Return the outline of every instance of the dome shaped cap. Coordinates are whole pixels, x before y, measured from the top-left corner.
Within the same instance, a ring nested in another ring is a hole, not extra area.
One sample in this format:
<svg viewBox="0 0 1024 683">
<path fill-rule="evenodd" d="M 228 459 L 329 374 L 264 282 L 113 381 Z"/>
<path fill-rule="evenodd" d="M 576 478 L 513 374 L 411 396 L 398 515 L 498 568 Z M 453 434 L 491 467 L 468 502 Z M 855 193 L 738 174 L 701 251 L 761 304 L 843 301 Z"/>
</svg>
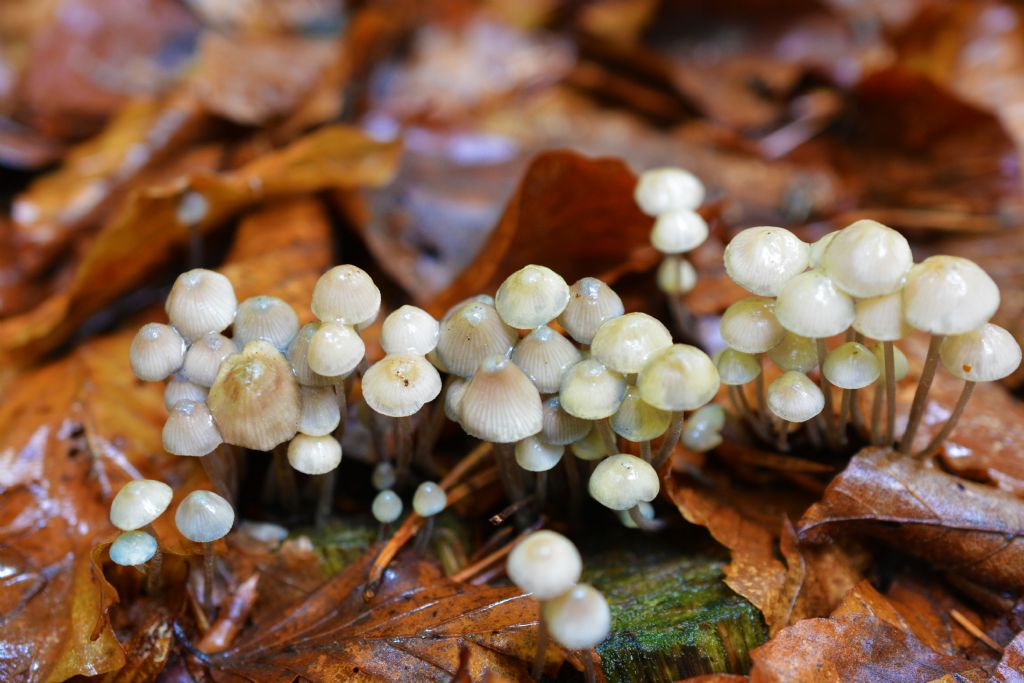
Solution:
<svg viewBox="0 0 1024 683">
<path fill-rule="evenodd" d="M 790 422 L 800 423 L 811 419 L 820 413 L 824 406 L 824 396 L 820 388 L 803 373 L 788 371 L 772 382 L 768 387 L 767 396 L 768 407 L 775 415 Z"/>
<path fill-rule="evenodd" d="M 720 380 L 714 364 L 704 352 L 690 345 L 676 344 L 653 356 L 638 376 L 637 383 L 642 399 L 647 403 L 662 410 L 675 411 L 693 410 L 707 404 L 718 391 Z"/>
<path fill-rule="evenodd" d="M 287 451 L 287 458 L 292 468 L 304 474 L 313 475 L 327 474 L 337 468 L 342 458 L 342 449 L 340 443 L 331 436 L 309 436 L 302 434 L 297 434 L 290 442 Z"/>
<path fill-rule="evenodd" d="M 606 443 L 599 430 L 593 427 L 589 432 L 580 439 L 572 443 L 570 447 L 575 457 L 581 460 L 588 461 L 595 461 L 600 460 L 614 453 Z"/>
<path fill-rule="evenodd" d="M 880 377 L 880 369 L 878 361 L 872 352 L 865 345 L 855 342 L 847 342 L 833 349 L 826 357 L 823 367 L 823 372 L 830 383 L 842 389 L 858 389 L 866 387 L 874 383 Z"/>
<path fill-rule="evenodd" d="M 822 272 L 815 270 L 800 274 L 790 280 L 779 293 L 775 303 L 774 312 L 779 323 L 789 331 L 802 336 L 816 339 L 830 337 L 844 332 L 852 323 L 855 317 L 854 301 L 850 296 L 839 290 L 828 276 Z"/>
<path fill-rule="evenodd" d="M 589 584 L 577 584 L 563 594 L 544 603 L 541 608 L 544 620 L 553 639 L 565 648 L 572 650 L 582 650 L 595 647 L 607 638 L 611 625 L 611 616 L 609 606 L 603 595 Z"/>
<path fill-rule="evenodd" d="M 788 331 L 780 343 L 767 352 L 768 357 L 776 366 L 785 371 L 794 371 L 806 373 L 819 366 L 815 340 L 792 333 Z"/>
<path fill-rule="evenodd" d="M 559 392 L 560 403 L 563 410 L 578 418 L 586 420 L 596 420 L 610 417 L 619 407 L 625 395 L 627 384 L 624 376 L 611 370 L 597 360 L 590 358 L 577 363 L 564 374 Z"/>
<path fill-rule="evenodd" d="M 441 378 L 434 366 L 421 355 L 409 354 L 392 354 L 375 363 L 364 373 L 362 381 L 362 391 L 364 400 L 375 412 L 392 417 L 404 417 L 416 413 L 424 405 L 438 396 L 442 386 Z"/>
<path fill-rule="evenodd" d="M 446 417 L 453 422 L 461 424 L 461 411 L 460 407 L 463 394 L 467 383 L 464 379 L 451 376 L 449 382 L 444 398 L 444 408 Z"/>
<path fill-rule="evenodd" d="M 540 326 L 517 343 L 510 358 L 533 382 L 541 394 L 558 392 L 562 377 L 567 370 L 581 360 L 581 354 L 572 343 L 549 326 Z"/>
<path fill-rule="evenodd" d="M 230 530 L 234 522 L 235 513 L 230 503 L 214 492 L 203 490 L 195 490 L 186 496 L 178 506 L 175 517 L 176 526 L 183 536 L 194 542 L 201 543 L 212 542 L 224 537 Z"/>
<path fill-rule="evenodd" d="M 585 277 L 574 283 L 570 289 L 570 296 L 568 304 L 558 319 L 560 324 L 575 341 L 582 344 L 590 344 L 599 327 L 608 320 L 624 315 L 624 307 L 620 297 L 605 283 L 593 277 Z"/>
<path fill-rule="evenodd" d="M 532 472 L 543 472 L 551 470 L 560 462 L 565 450 L 564 446 L 549 444 L 537 436 L 531 436 L 516 443 L 514 453 L 517 464 L 524 470 Z"/>
<path fill-rule="evenodd" d="M 822 265 L 825 252 L 832 241 L 839 233 L 838 230 L 827 233 L 818 240 L 811 244 L 809 248 L 809 261 L 808 266 L 813 269 L 819 269 Z"/>
<path fill-rule="evenodd" d="M 866 337 L 880 341 L 896 341 L 907 335 L 911 330 L 904 320 L 902 295 L 900 291 L 888 295 L 858 300 L 855 305 L 855 318 L 853 324 L 855 330 Z"/>
<path fill-rule="evenodd" d="M 493 306 L 485 300 L 472 299 L 455 306 L 441 321 L 437 353 L 451 374 L 466 378 L 471 377 L 484 358 L 495 355 L 506 356 L 511 350 L 517 338 L 516 332 L 504 323 Z"/>
<path fill-rule="evenodd" d="M 339 265 L 330 269 L 319 278 L 314 288 L 311 303 L 312 312 L 320 320 L 326 322 L 334 322 L 344 325 L 357 325 L 374 319 L 379 311 L 381 297 L 380 292 L 367 273 L 354 265 Z"/>
<path fill-rule="evenodd" d="M 195 340 L 185 353 L 183 370 L 189 381 L 197 385 L 208 388 L 214 383 L 221 363 L 228 357 L 238 352 L 238 347 L 231 339 L 219 333 L 210 332 Z"/>
<path fill-rule="evenodd" d="M 688 260 L 681 257 L 670 256 L 662 259 L 656 272 L 656 279 L 659 289 L 663 292 L 670 295 L 681 295 L 686 294 L 693 290 L 696 285 L 698 277 L 696 270 Z"/>
<path fill-rule="evenodd" d="M 731 279 L 745 289 L 760 296 L 776 296 L 784 285 L 794 277 L 805 271 L 808 265 L 809 246 L 785 228 L 764 226 L 745 229 L 737 234 L 729 243 L 724 252 L 724 260 L 726 271 Z"/>
<path fill-rule="evenodd" d="M 591 475 L 588 488 L 592 497 L 604 506 L 614 510 L 627 510 L 635 506 L 640 502 L 651 502 L 657 496 L 660 489 L 660 481 L 657 473 L 652 466 L 640 458 L 626 454 L 615 454 L 600 462 Z"/>
<path fill-rule="evenodd" d="M 495 307 L 503 321 L 514 328 L 525 329 L 532 329 L 546 324 L 557 318 L 565 309 L 570 297 L 569 287 L 563 278 L 552 270 L 543 266 L 530 264 L 510 275 L 500 286 L 495 296 Z"/>
<path fill-rule="evenodd" d="M 261 340 L 268 342 L 282 351 L 286 349 L 299 330 L 298 316 L 289 304 L 277 297 L 259 295 L 248 298 L 239 305 L 234 323 L 233 334 L 237 343 L 243 346 L 250 341 Z"/>
<path fill-rule="evenodd" d="M 579 580 L 582 569 L 582 561 L 578 551 L 572 542 L 562 535 L 550 530 L 540 530 L 530 534 L 515 546 L 509 554 L 506 564 L 506 571 L 511 581 L 521 589 L 531 594 L 537 599 L 543 601 L 552 599 L 566 592 Z"/>
<path fill-rule="evenodd" d="M 965 333 L 975 329 L 988 322 L 999 306 L 1000 298 L 999 289 L 987 273 L 970 260 L 956 256 L 931 256 L 913 267 L 907 276 L 903 291 L 904 318 L 915 329 L 937 335 L 952 335 Z"/>
<path fill-rule="evenodd" d="M 342 377 L 352 372 L 365 356 L 365 345 L 353 326 L 329 322 L 320 325 L 310 338 L 306 352 L 306 360 L 310 371 L 322 377 Z"/>
<path fill-rule="evenodd" d="M 612 319 L 606 322 L 598 329 L 591 342 L 591 355 L 610 369 L 623 374 L 639 373 L 651 355 L 672 345 L 671 332 L 659 321 L 646 313 L 633 312 Z"/>
<path fill-rule="evenodd" d="M 166 384 L 164 394 L 164 402 L 166 410 L 171 411 L 176 403 L 186 400 L 204 403 L 208 394 L 208 389 L 188 381 L 181 373 L 172 376 L 170 381 Z"/>
<path fill-rule="evenodd" d="M 393 466 L 388 461 L 381 461 L 376 464 L 371 475 L 371 482 L 375 489 L 379 491 L 393 488 L 397 482 L 397 476 Z"/>
<path fill-rule="evenodd" d="M 109 516 L 112 524 L 123 531 L 131 531 L 145 526 L 156 520 L 166 509 L 172 500 L 173 494 L 171 487 L 162 482 L 154 480 L 133 480 L 123 486 L 112 501 Z"/>
<path fill-rule="evenodd" d="M 162 430 L 162 442 L 165 452 L 181 456 L 206 456 L 224 442 L 222 437 L 206 404 L 192 400 L 179 400 L 172 408 Z"/>
<path fill-rule="evenodd" d="M 641 398 L 639 389 L 630 385 L 619 408 L 611 418 L 611 425 L 614 432 L 620 436 L 632 442 L 650 441 L 664 434 L 668 429 L 672 416 L 670 412 L 648 405 Z"/>
<path fill-rule="evenodd" d="M 894 381 L 898 382 L 904 379 L 909 372 L 909 363 L 904 353 L 897 347 L 893 345 L 894 369 Z M 872 346 L 872 352 L 875 356 L 879 365 L 880 377 L 883 381 L 886 377 L 884 357 L 884 347 L 881 343 L 877 343 Z"/>
<path fill-rule="evenodd" d="M 230 326 L 234 320 L 237 308 L 237 300 L 231 283 L 224 275 L 205 269 L 193 269 L 178 276 L 165 302 L 165 310 L 173 326 L 188 340 L 194 340 L 209 332 L 220 332 Z"/>
<path fill-rule="evenodd" d="M 299 388 L 288 362 L 275 347 L 264 341 L 254 341 L 246 345 L 241 353 L 233 355 L 223 362 L 208 397 L 208 407 L 225 442 L 254 450 L 269 451 L 276 446 L 289 440 L 297 431 L 300 415 Z"/>
<path fill-rule="evenodd" d="M 110 557 L 113 562 L 122 566 L 137 566 L 142 565 L 149 561 L 156 553 L 158 546 L 156 539 L 147 532 L 135 530 L 121 533 L 110 546 L 109 551 Z"/>
<path fill-rule="evenodd" d="M 762 371 L 761 363 L 757 357 L 751 354 L 742 352 L 732 348 L 725 348 L 715 355 L 715 362 L 722 385 L 740 386 L 754 380 Z"/>
<path fill-rule="evenodd" d="M 321 375 L 312 370 L 309 365 L 309 347 L 312 339 L 321 326 L 317 321 L 302 326 L 287 350 L 287 357 L 290 363 L 297 382 L 301 385 L 318 387 L 329 386 L 342 382 L 344 377 L 338 376 L 333 377 Z"/>
<path fill-rule="evenodd" d="M 781 342 L 785 335 L 786 331 L 776 318 L 774 311 L 775 305 L 771 299 L 755 297 L 749 297 L 735 302 L 727 308 L 720 322 L 720 332 L 723 339 L 729 346 L 741 352 L 754 354 L 766 352 Z"/>
<path fill-rule="evenodd" d="M 443 511 L 447 504 L 447 495 L 444 490 L 438 484 L 428 481 L 420 484 L 415 491 L 413 499 L 413 508 L 415 513 L 423 517 L 430 517 L 438 514 Z"/>
<path fill-rule="evenodd" d="M 685 448 L 695 452 L 705 452 L 713 449 L 722 443 L 721 431 L 724 427 L 726 418 L 725 411 L 719 404 L 709 404 L 694 412 L 686 419 L 681 436 L 681 440 Z"/>
<path fill-rule="evenodd" d="M 382 490 L 377 494 L 372 503 L 371 510 L 374 517 L 377 521 L 383 524 L 389 524 L 395 522 L 400 518 L 403 511 L 403 504 L 401 499 L 393 490 Z"/>
<path fill-rule="evenodd" d="M 161 381 L 181 368 L 186 354 L 185 340 L 172 327 L 159 323 L 149 323 L 140 328 L 130 345 L 129 356 L 130 364 L 135 376 L 144 381 Z"/>
<path fill-rule="evenodd" d="M 412 353 L 425 356 L 437 346 L 440 332 L 439 323 L 428 313 L 422 309 L 411 305 L 404 305 L 386 316 L 381 331 L 380 343 L 386 353 Z"/>
<path fill-rule="evenodd" d="M 651 244 L 660 252 L 664 254 L 678 254 L 690 251 L 701 245 L 707 239 L 709 232 L 708 225 L 701 215 L 691 210 L 672 210 L 660 214 L 656 219 L 650 235 Z"/>
<path fill-rule="evenodd" d="M 873 220 L 858 220 L 837 233 L 825 250 L 822 261 L 822 268 L 835 282 L 838 287 L 852 296 L 863 298 L 877 297 L 898 291 L 902 285 L 904 277 L 913 265 L 913 257 L 907 240 L 897 231 Z"/>
<path fill-rule="evenodd" d="M 968 333 L 951 336 L 944 339 L 940 347 L 940 356 L 944 366 L 951 374 L 966 381 L 983 382 L 1000 380 L 1010 375 L 1019 367 L 1022 357 L 1021 349 L 1013 335 L 998 325 L 987 323 L 981 327 Z"/>
<path fill-rule="evenodd" d="M 324 436 L 332 433 L 340 425 L 342 405 L 344 401 L 344 396 L 339 396 L 333 387 L 310 387 L 302 386 L 300 390 L 300 415 L 298 431 L 309 436 Z"/>
<path fill-rule="evenodd" d="M 669 211 L 691 211 L 696 209 L 704 202 L 705 190 L 703 183 L 693 174 L 681 168 L 663 167 L 648 170 L 640 174 L 634 193 L 634 198 L 641 211 L 650 216 L 658 216 Z"/>
<path fill-rule="evenodd" d="M 561 406 L 560 398 L 556 395 L 546 398 L 542 404 L 542 430 L 539 436 L 546 442 L 555 445 L 569 445 L 581 439 L 589 433 L 592 428 L 592 423 L 569 414 Z"/>
<path fill-rule="evenodd" d="M 542 427 L 542 412 L 540 396 L 536 388 L 525 374 L 509 360 L 501 356 L 491 356 L 482 362 L 479 369 L 468 382 L 462 396 L 459 408 L 463 429 L 472 436 L 494 443 L 512 443 L 538 433 Z"/>
</svg>

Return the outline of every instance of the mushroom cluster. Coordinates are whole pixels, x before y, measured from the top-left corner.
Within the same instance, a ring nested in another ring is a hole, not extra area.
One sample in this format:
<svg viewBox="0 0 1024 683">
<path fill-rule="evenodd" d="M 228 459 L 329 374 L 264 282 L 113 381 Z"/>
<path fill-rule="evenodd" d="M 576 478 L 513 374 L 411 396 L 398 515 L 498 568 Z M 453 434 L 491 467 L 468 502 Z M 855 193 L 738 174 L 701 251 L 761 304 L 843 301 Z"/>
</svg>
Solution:
<svg viewBox="0 0 1024 683">
<path fill-rule="evenodd" d="M 719 327 L 726 347 L 716 355 L 716 364 L 737 413 L 755 435 L 787 450 L 790 431 L 805 423 L 810 442 L 838 448 L 847 444 L 851 432 L 865 431 L 872 444 L 892 444 L 895 439 L 895 386 L 908 372 L 908 360 L 895 344 L 916 329 L 932 336 L 899 450 L 910 453 L 924 410 L 929 389 L 940 359 L 949 372 L 965 381 L 958 405 L 937 435 L 918 454 L 932 453 L 951 432 L 976 382 L 998 380 L 1012 373 L 1021 362 L 1021 349 L 1007 331 L 988 322 L 999 306 L 999 290 L 989 276 L 971 260 L 951 256 L 932 256 L 915 265 L 908 242 L 899 232 L 872 220 L 859 220 L 808 245 L 783 227 L 754 227 L 740 232 L 727 246 L 724 257 L 728 276 L 754 296 L 739 300 L 725 311 Z M 872 387 L 874 391 L 871 415 L 864 424 L 855 392 Z M 766 388 L 763 373 L 765 356 L 782 372 Z M 753 408 L 744 388 L 752 385 L 756 403 Z M 837 403 L 833 387 L 842 392 Z M 831 349 L 827 340 L 839 339 Z"/>
</svg>

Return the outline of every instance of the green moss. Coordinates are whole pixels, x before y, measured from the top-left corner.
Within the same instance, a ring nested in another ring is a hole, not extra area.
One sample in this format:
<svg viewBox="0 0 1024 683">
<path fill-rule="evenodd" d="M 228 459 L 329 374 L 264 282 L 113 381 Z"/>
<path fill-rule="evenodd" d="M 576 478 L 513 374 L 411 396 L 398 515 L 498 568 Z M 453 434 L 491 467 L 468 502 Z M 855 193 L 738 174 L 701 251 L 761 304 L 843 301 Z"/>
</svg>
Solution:
<svg viewBox="0 0 1024 683">
<path fill-rule="evenodd" d="M 306 528 L 293 532 L 293 536 L 305 535 L 312 541 L 315 551 L 320 559 L 322 569 L 326 575 L 331 576 L 338 574 L 346 567 L 360 557 L 377 538 L 379 526 L 371 517 L 352 517 L 338 521 L 334 521 L 319 528 Z"/>
</svg>

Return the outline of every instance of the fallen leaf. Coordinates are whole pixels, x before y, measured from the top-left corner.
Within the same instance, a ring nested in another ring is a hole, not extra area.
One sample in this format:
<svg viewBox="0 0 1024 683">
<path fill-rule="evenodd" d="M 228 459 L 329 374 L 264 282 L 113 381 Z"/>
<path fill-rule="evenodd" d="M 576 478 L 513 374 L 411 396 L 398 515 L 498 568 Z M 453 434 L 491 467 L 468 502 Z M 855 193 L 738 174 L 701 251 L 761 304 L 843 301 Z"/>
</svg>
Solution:
<svg viewBox="0 0 1024 683">
<path fill-rule="evenodd" d="M 993 674 L 993 680 L 1005 683 L 1019 683 L 1024 680 L 1024 632 L 1020 632 L 1009 645 L 1007 645 L 1002 658 Z"/>
</svg>

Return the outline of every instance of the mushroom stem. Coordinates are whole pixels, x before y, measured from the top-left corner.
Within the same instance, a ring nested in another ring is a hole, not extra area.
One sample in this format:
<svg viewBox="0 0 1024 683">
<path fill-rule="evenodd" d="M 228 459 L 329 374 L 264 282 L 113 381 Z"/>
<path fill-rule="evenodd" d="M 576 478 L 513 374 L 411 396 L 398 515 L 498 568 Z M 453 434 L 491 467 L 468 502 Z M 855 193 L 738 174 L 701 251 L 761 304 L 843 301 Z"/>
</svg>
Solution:
<svg viewBox="0 0 1024 683">
<path fill-rule="evenodd" d="M 872 403 L 871 421 L 870 430 L 870 441 L 872 445 L 879 445 L 881 439 L 885 439 L 880 423 L 882 419 L 882 402 L 883 396 L 886 390 L 886 382 L 879 378 L 875 385 Z"/>
<path fill-rule="evenodd" d="M 433 470 L 427 473 L 432 477 L 437 475 L 437 470 L 433 455 L 433 451 L 442 431 L 446 421 L 445 408 L 445 396 L 454 377 L 448 376 L 445 380 L 440 394 L 432 406 L 428 420 L 424 428 L 419 430 L 414 460 L 421 465 Z"/>
<path fill-rule="evenodd" d="M 944 335 L 932 335 L 930 341 L 927 354 L 912 404 L 907 426 L 899 445 L 899 451 L 906 454 L 911 452 L 913 442 L 927 403 L 927 397 L 936 372 L 939 360 L 939 351 Z M 889 373 L 886 380 L 891 380 L 893 373 Z M 894 412 L 894 404 L 889 409 Z"/>
<path fill-rule="evenodd" d="M 541 603 L 538 603 L 538 622 L 534 661 L 533 659 L 532 676 L 536 681 L 541 681 L 541 678 L 546 657 L 545 656 L 549 639 L 549 635 L 546 623 L 540 610 Z"/>
<path fill-rule="evenodd" d="M 524 494 L 520 477 L 520 470 L 515 461 L 513 445 L 504 443 L 495 443 L 494 450 L 499 475 L 507 498 L 513 503 L 517 503 L 516 516 L 516 521 L 519 526 L 524 526 L 529 523 L 528 512 L 524 507 Z"/>
<path fill-rule="evenodd" d="M 570 502 L 570 508 L 571 516 L 574 521 L 579 521 L 581 515 L 583 502 L 580 465 L 575 455 L 571 454 L 567 454 L 562 461 L 564 465 Z"/>
<path fill-rule="evenodd" d="M 924 449 L 915 454 L 918 457 L 925 457 L 930 455 L 938 449 L 945 440 L 949 437 L 956 425 L 964 409 L 970 398 L 976 383 L 965 379 L 960 395 L 951 414 L 941 429 L 933 438 Z"/>
<path fill-rule="evenodd" d="M 640 510 L 639 505 L 629 508 L 628 513 L 631 519 L 636 525 L 640 529 L 644 531 L 653 532 L 659 531 L 665 528 L 666 524 L 663 520 L 651 519 L 644 517 Z"/>
<path fill-rule="evenodd" d="M 816 448 L 821 448 L 825 442 L 823 435 L 821 425 L 819 420 L 820 414 L 805 423 L 812 446 Z"/>
<path fill-rule="evenodd" d="M 676 445 L 680 438 L 683 426 L 683 419 L 684 415 L 683 411 L 674 411 L 672 415 L 671 423 L 657 454 L 652 463 L 653 467 L 657 470 L 661 468 L 671 457 Z"/>
<path fill-rule="evenodd" d="M 396 474 L 401 481 L 408 473 L 412 462 L 412 433 L 413 429 L 410 416 L 403 416 L 396 419 L 396 426 L 397 456 L 395 459 L 397 463 Z"/>
<path fill-rule="evenodd" d="M 294 513 L 300 508 L 299 495 L 293 469 L 288 462 L 286 448 L 280 446 L 274 449 L 272 457 L 273 477 L 275 481 L 278 498 L 285 509 L 290 512 Z"/>
<path fill-rule="evenodd" d="M 548 471 L 536 472 L 535 491 L 536 507 L 538 517 L 542 512 L 547 502 L 548 478 Z"/>
<path fill-rule="evenodd" d="M 884 443 L 892 445 L 894 439 L 895 425 L 895 398 L 896 394 L 895 381 L 895 360 L 893 342 L 887 341 L 883 343 L 883 350 L 885 374 L 886 409 L 886 422 L 884 436 Z"/>
<path fill-rule="evenodd" d="M 213 486 L 215 491 L 227 500 L 234 501 L 236 497 L 237 477 L 236 464 L 231 446 L 221 445 L 206 455 L 199 458 L 201 464 L 207 477 Z"/>
<path fill-rule="evenodd" d="M 742 387 L 736 386 L 728 386 L 728 394 L 734 410 L 752 433 L 758 438 L 762 440 L 768 440 L 768 435 L 762 424 L 758 420 L 755 416 L 750 406 Z"/>
<path fill-rule="evenodd" d="M 381 522 L 379 528 L 378 536 L 377 538 L 378 542 L 382 542 L 390 535 L 391 529 L 391 524 L 386 522 Z"/>
<path fill-rule="evenodd" d="M 851 408 L 856 390 L 848 389 L 842 389 L 838 427 L 845 443 L 846 437 L 847 424 L 850 417 Z"/>
<path fill-rule="evenodd" d="M 770 414 L 767 407 L 766 392 L 766 386 L 763 369 L 755 379 L 755 383 L 758 407 L 758 420 L 762 429 L 765 433 L 770 433 Z M 763 358 L 764 354 L 757 354 L 758 362 L 763 368 Z"/>
<path fill-rule="evenodd" d="M 824 363 L 828 353 L 827 347 L 824 338 L 815 339 L 818 358 L 818 365 L 820 380 L 820 384 L 824 398 L 824 418 L 826 426 L 826 436 L 830 445 L 834 447 L 841 442 L 836 424 L 836 417 L 833 411 L 832 402 L 832 387 L 824 372 Z"/>
<path fill-rule="evenodd" d="M 651 442 L 649 440 L 645 440 L 640 442 L 640 453 L 642 458 L 646 462 L 650 463 L 653 458 Z"/>
<path fill-rule="evenodd" d="M 585 651 L 582 658 L 584 663 L 585 677 L 586 683 L 597 683 L 597 678 L 593 660 L 593 654 L 592 650 Z"/>
<path fill-rule="evenodd" d="M 785 420 L 780 420 L 778 427 L 778 432 L 776 446 L 780 452 L 785 452 L 789 451 L 788 440 L 789 422 Z"/>
<path fill-rule="evenodd" d="M 318 494 L 317 504 L 315 512 L 315 524 L 317 528 L 321 527 L 326 523 L 330 516 L 333 506 L 337 469 L 317 476 Z"/>
<path fill-rule="evenodd" d="M 615 435 L 611 427 L 610 418 L 607 418 L 596 421 L 595 428 L 598 430 L 604 444 L 609 453 L 617 453 L 618 451 Z"/>
<path fill-rule="evenodd" d="M 420 556 L 424 555 L 429 547 L 430 539 L 433 533 L 435 521 L 434 515 L 426 518 L 423 526 L 420 530 L 414 548 L 414 552 Z"/>
<path fill-rule="evenodd" d="M 195 269 L 201 267 L 203 260 L 203 249 L 202 234 L 198 227 L 197 221 L 190 221 L 188 225 L 189 249 L 188 248 L 189 256 L 188 260 L 190 269 Z"/>
<path fill-rule="evenodd" d="M 214 608 L 213 595 L 214 573 L 214 564 L 215 560 L 212 543 L 208 542 L 203 542 L 202 547 L 204 562 L 203 568 L 204 572 L 203 591 L 203 608 L 207 615 L 213 615 Z"/>
</svg>

